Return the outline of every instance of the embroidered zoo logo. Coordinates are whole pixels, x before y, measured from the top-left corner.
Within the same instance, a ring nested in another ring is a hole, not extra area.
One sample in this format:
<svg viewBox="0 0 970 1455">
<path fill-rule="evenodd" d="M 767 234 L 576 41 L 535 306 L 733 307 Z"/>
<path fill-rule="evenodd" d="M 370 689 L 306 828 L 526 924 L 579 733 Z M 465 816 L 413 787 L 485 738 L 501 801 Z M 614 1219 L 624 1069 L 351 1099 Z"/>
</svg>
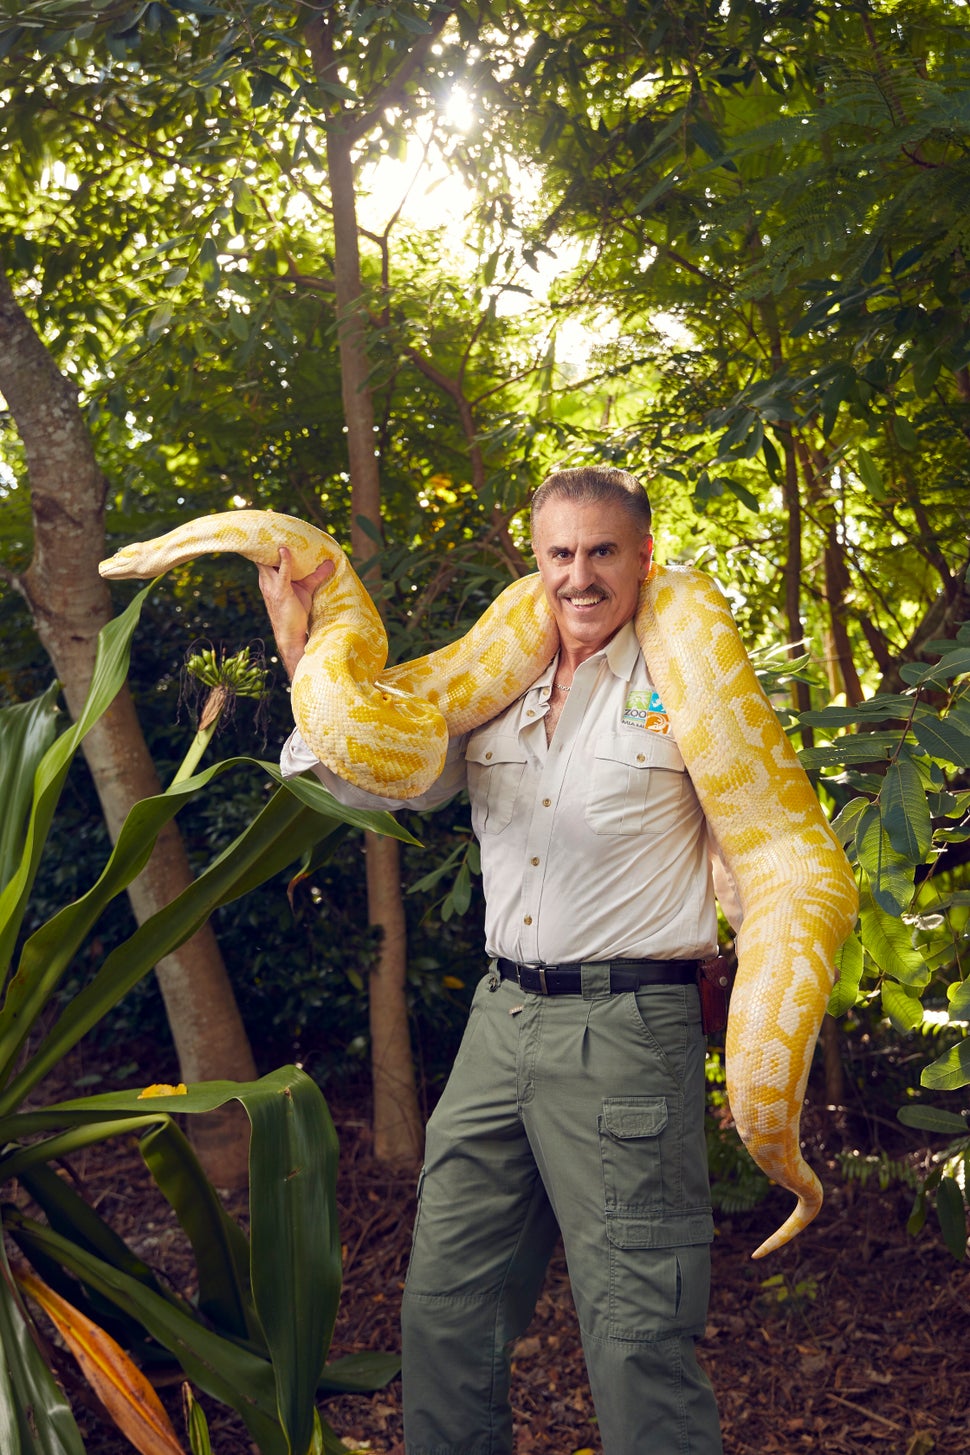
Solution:
<svg viewBox="0 0 970 1455">
<path fill-rule="evenodd" d="M 624 706 L 621 722 L 624 726 L 638 727 L 663 735 L 669 734 L 669 720 L 657 691 L 649 692 L 634 691 L 630 693 Z"/>
</svg>

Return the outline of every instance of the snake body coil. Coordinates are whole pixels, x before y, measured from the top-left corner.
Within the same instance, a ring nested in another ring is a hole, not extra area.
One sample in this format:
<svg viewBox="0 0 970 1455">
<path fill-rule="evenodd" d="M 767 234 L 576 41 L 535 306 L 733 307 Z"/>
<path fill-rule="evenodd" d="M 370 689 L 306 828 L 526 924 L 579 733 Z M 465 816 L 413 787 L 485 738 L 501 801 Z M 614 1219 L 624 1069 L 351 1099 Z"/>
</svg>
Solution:
<svg viewBox="0 0 970 1455">
<path fill-rule="evenodd" d="M 858 897 L 851 872 L 799 762 L 752 670 L 725 599 L 708 577 L 694 570 L 656 567 L 642 588 L 634 627 L 712 832 L 738 890 L 744 921 L 737 938 L 738 974 L 730 1009 L 726 1048 L 728 1096 L 738 1130 L 759 1167 L 799 1199 L 790 1217 L 753 1255 L 758 1258 L 787 1242 L 813 1220 L 823 1200 L 820 1183 L 801 1155 L 798 1125 L 811 1059 L 834 976 L 834 955 L 854 924 Z M 335 571 L 314 593 L 306 652 L 294 676 L 292 698 L 295 721 L 312 752 L 341 777 L 379 795 L 405 799 L 424 791 L 441 772 L 448 739 L 492 719 L 531 685 L 558 649 L 558 632 L 538 577 L 526 577 L 507 588 L 460 641 L 420 659 L 386 669 L 387 640 L 380 617 L 338 543 L 317 528 L 276 512 L 242 510 L 193 520 L 153 541 L 125 547 L 99 568 L 108 578 L 149 577 L 202 554 L 231 550 L 261 564 L 278 565 L 281 545 L 291 551 L 293 577 L 300 580 L 327 559 Z"/>
</svg>

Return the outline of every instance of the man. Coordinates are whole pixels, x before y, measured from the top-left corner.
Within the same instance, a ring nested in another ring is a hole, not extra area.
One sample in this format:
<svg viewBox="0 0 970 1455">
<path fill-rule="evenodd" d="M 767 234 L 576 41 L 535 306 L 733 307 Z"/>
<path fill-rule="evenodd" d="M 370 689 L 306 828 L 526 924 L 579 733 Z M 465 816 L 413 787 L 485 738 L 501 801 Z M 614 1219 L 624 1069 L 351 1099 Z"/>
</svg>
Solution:
<svg viewBox="0 0 970 1455">
<path fill-rule="evenodd" d="M 631 624 L 652 554 L 650 503 L 636 477 L 609 467 L 557 471 L 540 485 L 532 504 L 532 539 L 541 578 L 560 631 L 560 651 L 532 687 L 496 719 L 451 745 L 442 778 L 413 807 L 433 807 L 467 784 L 482 859 L 489 972 L 479 985 L 452 1075 L 430 1122 L 402 1317 L 405 1438 L 408 1455 L 508 1455 L 513 1450 L 508 1348 L 527 1328 L 558 1233 L 562 1234 L 605 1455 L 718 1455 L 722 1449 L 713 1392 L 694 1355 L 707 1315 L 711 1226 L 704 1129 L 704 1046 L 695 976 L 697 962 L 716 950 L 716 913 L 706 824 Z M 260 568 L 261 583 L 284 661 L 292 674 L 305 642 L 307 605 L 321 574 L 292 584 L 285 558 L 278 570 Z M 343 801 L 363 806 L 400 806 L 341 784 L 293 735 L 283 753 L 284 772 L 311 767 Z"/>
</svg>

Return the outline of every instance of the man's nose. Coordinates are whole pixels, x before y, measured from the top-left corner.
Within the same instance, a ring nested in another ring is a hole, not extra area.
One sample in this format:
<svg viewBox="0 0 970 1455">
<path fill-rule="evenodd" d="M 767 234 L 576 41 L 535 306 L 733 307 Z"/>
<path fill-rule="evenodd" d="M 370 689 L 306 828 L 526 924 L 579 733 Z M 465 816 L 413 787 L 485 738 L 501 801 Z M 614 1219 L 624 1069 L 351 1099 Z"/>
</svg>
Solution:
<svg viewBox="0 0 970 1455">
<path fill-rule="evenodd" d="M 577 555 L 570 561 L 569 574 L 569 584 L 572 589 L 580 589 L 591 584 L 590 564 L 588 560 Z"/>
</svg>

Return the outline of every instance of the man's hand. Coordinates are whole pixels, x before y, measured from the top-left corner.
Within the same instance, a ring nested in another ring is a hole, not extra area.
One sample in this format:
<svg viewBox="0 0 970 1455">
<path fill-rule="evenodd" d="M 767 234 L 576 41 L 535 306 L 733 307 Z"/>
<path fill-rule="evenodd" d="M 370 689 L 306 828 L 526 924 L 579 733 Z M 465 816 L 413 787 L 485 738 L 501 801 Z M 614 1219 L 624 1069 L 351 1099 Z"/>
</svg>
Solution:
<svg viewBox="0 0 970 1455">
<path fill-rule="evenodd" d="M 266 606 L 281 659 L 288 674 L 291 679 L 305 651 L 310 606 L 315 589 L 334 572 L 333 562 L 325 561 L 306 577 L 296 580 L 292 578 L 292 561 L 290 551 L 281 546 L 279 567 L 258 565 L 259 586 Z"/>
</svg>

